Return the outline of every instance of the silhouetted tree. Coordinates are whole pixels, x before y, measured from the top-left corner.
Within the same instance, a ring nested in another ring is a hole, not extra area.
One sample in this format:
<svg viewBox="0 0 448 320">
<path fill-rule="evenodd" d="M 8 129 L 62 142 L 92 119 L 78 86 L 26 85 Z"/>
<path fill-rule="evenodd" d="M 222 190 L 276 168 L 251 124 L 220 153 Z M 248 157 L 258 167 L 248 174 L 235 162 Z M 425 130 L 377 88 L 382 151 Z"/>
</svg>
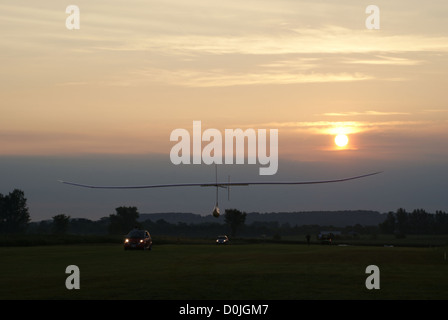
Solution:
<svg viewBox="0 0 448 320">
<path fill-rule="evenodd" d="M 67 216 L 63 214 L 60 214 L 53 217 L 52 216 L 53 221 L 52 226 L 52 232 L 55 234 L 64 234 L 67 232 L 69 225 L 70 220 L 70 216 Z"/>
<path fill-rule="evenodd" d="M 409 233 L 417 234 L 420 233 L 432 233 L 430 232 L 429 227 L 432 223 L 429 214 L 423 209 L 414 209 L 413 212 L 408 215 L 408 219 Z"/>
<path fill-rule="evenodd" d="M 109 228 L 109 234 L 125 234 L 135 227 L 141 225 L 137 222 L 139 215 L 137 207 L 122 207 L 115 208 L 117 214 L 111 214 L 109 217 L 110 221 Z"/>
<path fill-rule="evenodd" d="M 379 224 L 380 231 L 385 234 L 392 234 L 395 232 L 396 224 L 396 220 L 395 216 L 393 212 L 389 212 L 385 221 Z"/>
<path fill-rule="evenodd" d="M 245 219 L 247 214 L 236 209 L 226 209 L 225 212 L 225 221 L 230 227 L 232 236 L 235 236 L 238 228 L 245 223 Z"/>
<path fill-rule="evenodd" d="M 400 235 L 405 235 L 408 231 L 408 215 L 405 209 L 401 208 L 399 208 L 396 213 L 396 222 L 397 230 L 394 232 Z"/>
<path fill-rule="evenodd" d="M 448 234 L 448 214 L 442 211 L 436 211 L 434 218 L 434 232 L 440 234 Z"/>
<path fill-rule="evenodd" d="M 30 217 L 27 205 L 27 200 L 24 195 L 23 191 L 18 189 L 14 189 L 12 193 L 11 191 L 8 195 L 4 196 L 0 193 L 0 233 L 16 233 L 24 231 L 30 221 Z"/>
</svg>

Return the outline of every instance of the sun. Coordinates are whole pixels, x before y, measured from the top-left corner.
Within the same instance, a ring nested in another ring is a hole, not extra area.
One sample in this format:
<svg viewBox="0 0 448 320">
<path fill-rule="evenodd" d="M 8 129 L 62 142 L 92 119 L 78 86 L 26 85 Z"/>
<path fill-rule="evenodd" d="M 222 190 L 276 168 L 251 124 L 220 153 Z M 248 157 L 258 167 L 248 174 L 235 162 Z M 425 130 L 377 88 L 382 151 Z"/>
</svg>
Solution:
<svg viewBox="0 0 448 320">
<path fill-rule="evenodd" d="M 345 147 L 348 143 L 349 139 L 348 139 L 347 135 L 343 134 L 338 134 L 335 138 L 335 144 L 339 147 Z"/>
</svg>

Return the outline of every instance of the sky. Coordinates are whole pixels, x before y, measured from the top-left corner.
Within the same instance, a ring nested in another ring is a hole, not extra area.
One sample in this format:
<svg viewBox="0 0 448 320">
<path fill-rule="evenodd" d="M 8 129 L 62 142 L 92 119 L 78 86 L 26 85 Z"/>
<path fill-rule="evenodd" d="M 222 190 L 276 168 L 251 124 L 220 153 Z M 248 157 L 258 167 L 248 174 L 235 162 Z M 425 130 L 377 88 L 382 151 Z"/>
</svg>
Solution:
<svg viewBox="0 0 448 320">
<path fill-rule="evenodd" d="M 221 180 L 277 181 L 335 179 L 378 171 L 383 174 L 361 180 L 328 185 L 281 187 L 262 186 L 232 188 L 230 203 L 225 190 L 220 191 L 220 209 L 235 208 L 250 212 L 329 210 L 376 210 L 384 212 L 406 209 L 447 210 L 448 100 L 446 93 L 448 64 L 448 2 L 439 0 L 423 5 L 421 1 L 315 1 L 291 0 L 269 1 L 165 0 L 93 1 L 75 0 L 70 3 L 46 0 L 34 1 L 17 0 L 0 2 L 0 193 L 6 194 L 16 188 L 25 191 L 32 221 L 50 219 L 58 213 L 95 220 L 113 213 L 115 208 L 122 205 L 136 205 L 141 213 L 162 212 L 190 212 L 209 215 L 215 203 L 215 190 L 211 188 L 118 191 L 83 189 L 60 184 L 58 179 L 89 184 L 111 185 L 198 182 L 214 181 L 215 167 L 204 164 L 173 164 L 169 153 L 176 143 L 170 140 L 170 134 L 179 127 L 193 133 L 193 121 L 201 121 L 203 130 L 215 129 L 224 134 L 226 129 L 278 129 L 278 171 L 272 176 L 259 176 L 259 164 L 221 164 L 218 173 Z M 65 21 L 72 15 L 65 10 L 70 4 L 79 7 L 79 29 L 69 30 Z M 372 3 L 379 9 L 379 30 L 365 27 L 370 14 L 365 10 Z M 346 134 L 350 141 L 343 147 L 335 146 L 334 139 L 338 133 Z"/>
</svg>

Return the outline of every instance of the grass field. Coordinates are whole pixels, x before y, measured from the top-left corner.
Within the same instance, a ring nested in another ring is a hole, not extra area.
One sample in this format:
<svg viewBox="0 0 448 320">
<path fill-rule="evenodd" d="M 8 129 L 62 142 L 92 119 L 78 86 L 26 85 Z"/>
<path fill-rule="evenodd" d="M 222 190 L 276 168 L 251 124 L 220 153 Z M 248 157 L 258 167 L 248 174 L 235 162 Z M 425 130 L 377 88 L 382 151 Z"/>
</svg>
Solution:
<svg viewBox="0 0 448 320">
<path fill-rule="evenodd" d="M 338 246 L 275 244 L 248 244 L 221 246 L 200 244 L 192 245 L 178 244 L 154 245 L 152 251 L 124 251 L 121 245 L 101 244 L 95 245 L 40 246 L 34 247 L 0 247 L 0 299 L 164 299 L 208 299 L 242 300 L 255 299 L 279 300 L 302 299 L 448 299 L 448 262 L 445 257 L 446 247 L 426 248 L 379 247 L 359 246 Z M 66 275 L 65 270 L 68 265 L 77 265 L 80 270 L 80 290 L 68 290 L 65 286 Z M 368 276 L 365 272 L 367 265 L 377 265 L 380 270 L 380 289 L 368 290 L 364 284 Z"/>
</svg>

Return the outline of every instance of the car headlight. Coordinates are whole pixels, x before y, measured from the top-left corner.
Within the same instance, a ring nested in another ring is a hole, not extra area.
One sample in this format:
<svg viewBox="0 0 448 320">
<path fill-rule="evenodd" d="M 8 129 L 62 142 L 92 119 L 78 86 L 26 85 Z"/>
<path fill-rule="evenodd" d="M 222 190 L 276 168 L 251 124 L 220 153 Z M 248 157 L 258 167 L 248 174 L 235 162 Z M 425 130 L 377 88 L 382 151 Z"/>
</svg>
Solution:
<svg viewBox="0 0 448 320">
<path fill-rule="evenodd" d="M 141 239 L 140 242 L 141 243 L 145 242 Z"/>
<path fill-rule="evenodd" d="M 125 239 L 125 243 L 128 243 L 129 241 L 129 239 Z"/>
</svg>

